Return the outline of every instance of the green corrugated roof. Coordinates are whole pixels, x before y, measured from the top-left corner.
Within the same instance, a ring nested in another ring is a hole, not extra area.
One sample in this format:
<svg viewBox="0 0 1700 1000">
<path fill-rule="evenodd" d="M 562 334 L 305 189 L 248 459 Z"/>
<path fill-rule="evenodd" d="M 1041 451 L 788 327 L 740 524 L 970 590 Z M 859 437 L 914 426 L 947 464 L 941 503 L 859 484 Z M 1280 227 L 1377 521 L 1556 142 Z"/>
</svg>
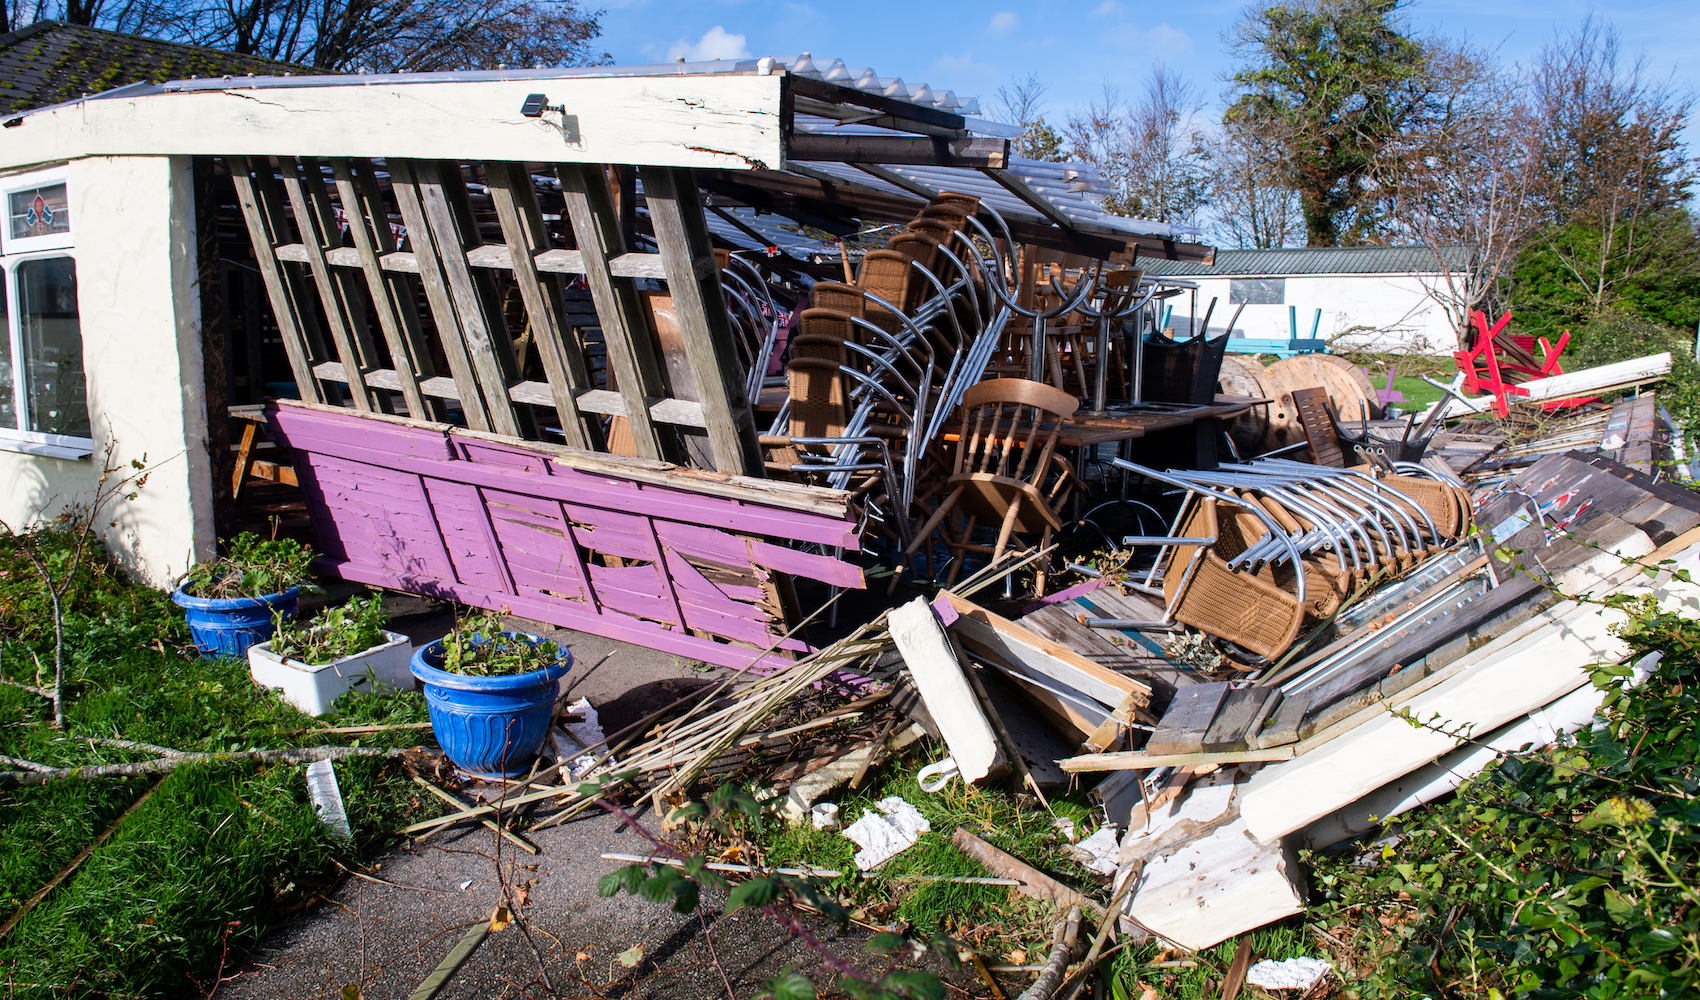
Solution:
<svg viewBox="0 0 1700 1000">
<path fill-rule="evenodd" d="M 258 75 L 291 75 L 315 71 L 286 63 L 54 21 L 42 21 L 0 36 L 0 112 L 11 113 L 63 102 L 138 82 L 161 83 L 178 79 Z"/>
<path fill-rule="evenodd" d="M 1331 248 L 1293 248 L 1262 250 L 1217 250 L 1214 266 L 1183 262 L 1140 258 L 1138 265 L 1152 274 L 1189 277 L 1417 273 L 1438 273 L 1444 269 L 1433 251 L 1424 246 L 1371 246 Z M 1462 269 L 1469 256 L 1469 247 L 1457 246 L 1443 249 L 1444 259 L 1455 269 Z"/>
</svg>

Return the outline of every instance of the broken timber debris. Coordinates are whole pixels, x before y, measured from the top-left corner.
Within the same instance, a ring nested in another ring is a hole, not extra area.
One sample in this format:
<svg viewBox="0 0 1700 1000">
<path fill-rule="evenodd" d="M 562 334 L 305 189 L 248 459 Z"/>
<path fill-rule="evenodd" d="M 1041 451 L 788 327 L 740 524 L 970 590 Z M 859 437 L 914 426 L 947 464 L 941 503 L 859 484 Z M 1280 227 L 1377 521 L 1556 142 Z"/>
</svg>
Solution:
<svg viewBox="0 0 1700 1000">
<path fill-rule="evenodd" d="M 922 698 L 937 726 L 963 779 L 971 784 L 1000 778 L 1009 768 L 995 732 L 966 676 L 953 642 L 938 622 L 931 607 L 920 597 L 890 612 L 888 618 L 893 641 L 902 654 Z"/>
</svg>

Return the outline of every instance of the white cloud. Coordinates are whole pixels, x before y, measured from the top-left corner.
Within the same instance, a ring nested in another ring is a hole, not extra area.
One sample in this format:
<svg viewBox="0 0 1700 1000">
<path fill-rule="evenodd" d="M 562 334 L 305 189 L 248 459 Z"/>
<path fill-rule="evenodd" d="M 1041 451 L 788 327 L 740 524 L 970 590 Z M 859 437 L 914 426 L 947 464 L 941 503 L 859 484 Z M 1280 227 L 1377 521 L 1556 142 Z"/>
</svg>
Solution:
<svg viewBox="0 0 1700 1000">
<path fill-rule="evenodd" d="M 1190 55 L 1195 49 L 1189 36 L 1183 31 L 1165 23 L 1146 28 L 1133 24 L 1118 25 L 1106 31 L 1102 36 L 1111 46 L 1146 51 L 1157 57 L 1168 58 Z"/>
<path fill-rule="evenodd" d="M 669 47 L 667 58 L 671 60 L 684 59 L 689 62 L 706 61 L 717 59 L 740 59 L 749 58 L 750 54 L 746 46 L 747 35 L 727 33 L 723 26 L 717 25 L 707 31 L 694 44 L 682 38 Z"/>
<path fill-rule="evenodd" d="M 988 24 L 988 30 L 995 34 L 1007 34 L 1013 31 L 1020 23 L 1019 15 L 1011 11 L 1000 11 L 992 16 Z"/>
<path fill-rule="evenodd" d="M 1105 1 L 1097 6 L 1090 12 L 1092 16 L 1103 17 L 1108 17 L 1120 12 L 1122 9 L 1121 5 L 1115 0 L 1103 0 Z"/>
</svg>

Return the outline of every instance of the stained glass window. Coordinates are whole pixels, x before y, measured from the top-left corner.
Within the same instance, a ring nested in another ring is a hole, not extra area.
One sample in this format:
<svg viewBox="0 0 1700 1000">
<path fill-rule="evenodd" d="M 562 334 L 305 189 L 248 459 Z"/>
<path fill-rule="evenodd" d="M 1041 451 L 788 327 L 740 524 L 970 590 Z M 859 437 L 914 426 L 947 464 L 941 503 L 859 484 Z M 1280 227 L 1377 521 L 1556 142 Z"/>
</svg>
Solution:
<svg viewBox="0 0 1700 1000">
<path fill-rule="evenodd" d="M 59 183 L 11 192 L 8 197 L 10 224 L 9 228 L 10 238 L 18 239 L 70 233 L 70 219 L 66 183 Z"/>
</svg>

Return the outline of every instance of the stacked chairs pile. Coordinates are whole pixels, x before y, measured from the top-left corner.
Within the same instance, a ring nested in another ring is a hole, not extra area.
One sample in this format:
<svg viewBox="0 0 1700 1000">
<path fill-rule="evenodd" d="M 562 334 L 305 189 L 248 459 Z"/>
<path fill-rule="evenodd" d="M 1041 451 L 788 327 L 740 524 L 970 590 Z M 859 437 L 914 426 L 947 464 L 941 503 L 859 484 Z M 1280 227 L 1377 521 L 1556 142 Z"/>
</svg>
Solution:
<svg viewBox="0 0 1700 1000">
<path fill-rule="evenodd" d="M 715 249 L 723 298 L 733 334 L 734 347 L 743 376 L 746 397 L 753 400 L 758 397 L 772 356 L 788 318 L 788 312 L 778 307 L 770 294 L 767 279 L 755 265 L 722 249 Z"/>
<path fill-rule="evenodd" d="M 1420 563 L 1462 542 L 1470 531 L 1471 511 L 1468 494 L 1459 486 L 1431 474 L 1383 474 L 1369 466 L 1341 469 L 1276 459 L 1242 465 L 1226 464 L 1211 472 L 1157 471 L 1117 458 L 1118 467 L 1179 488 L 1186 495 L 1167 536 L 1130 536 L 1123 544 L 1159 546 L 1159 552 L 1142 588 L 1164 599 L 1165 617 L 1153 626 L 1190 625 L 1235 645 L 1241 659 L 1254 663 L 1277 658 L 1291 646 L 1302 629 L 1324 621 L 1386 581 L 1406 574 Z"/>
<path fill-rule="evenodd" d="M 910 542 L 914 491 L 931 443 L 966 389 L 981 379 L 995 330 L 1009 315 L 1000 303 L 1009 296 L 993 238 L 975 216 L 985 211 L 1009 238 L 1001 219 L 972 196 L 941 192 L 884 248 L 865 253 L 855 282 L 817 282 L 799 316 L 786 367 L 788 398 L 762 440 L 770 472 L 853 491 L 862 498 L 869 529 L 904 548 Z"/>
</svg>

